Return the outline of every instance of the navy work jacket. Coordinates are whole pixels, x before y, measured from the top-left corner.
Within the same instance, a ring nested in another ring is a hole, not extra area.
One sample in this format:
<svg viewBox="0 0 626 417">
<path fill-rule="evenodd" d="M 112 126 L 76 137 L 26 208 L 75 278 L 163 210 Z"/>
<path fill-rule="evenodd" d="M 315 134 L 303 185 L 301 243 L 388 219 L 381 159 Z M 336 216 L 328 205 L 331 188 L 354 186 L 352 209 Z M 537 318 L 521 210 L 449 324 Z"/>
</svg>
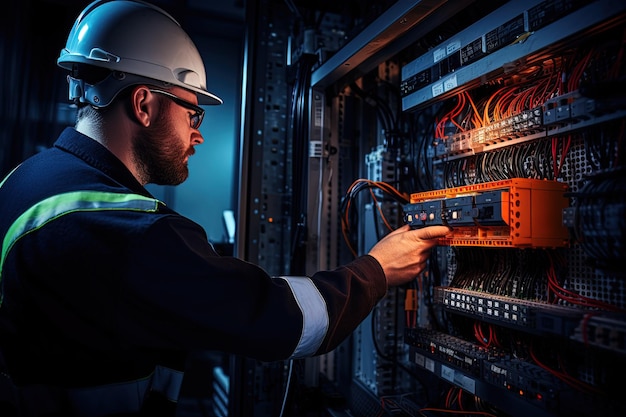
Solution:
<svg viewBox="0 0 626 417">
<path fill-rule="evenodd" d="M 331 351 L 353 331 L 388 290 L 381 265 L 367 254 L 344 266 L 307 277 L 271 277 L 257 265 L 235 258 L 217 255 L 201 226 L 157 201 L 107 148 L 69 127 L 59 137 L 54 146 L 27 159 L 8 176 L 0 188 L 0 238 L 4 238 L 0 280 L 0 346 L 15 384 L 53 384 L 68 387 L 97 385 L 143 377 L 160 365 L 180 369 L 188 351 L 207 349 L 237 354 L 264 361 L 311 356 Z"/>
</svg>

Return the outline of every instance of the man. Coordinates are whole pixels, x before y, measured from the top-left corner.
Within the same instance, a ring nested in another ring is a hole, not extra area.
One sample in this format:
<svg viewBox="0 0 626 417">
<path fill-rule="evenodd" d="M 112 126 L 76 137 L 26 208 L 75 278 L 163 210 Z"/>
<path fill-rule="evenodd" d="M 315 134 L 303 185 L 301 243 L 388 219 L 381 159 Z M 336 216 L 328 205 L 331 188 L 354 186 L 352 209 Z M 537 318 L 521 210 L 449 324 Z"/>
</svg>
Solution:
<svg viewBox="0 0 626 417">
<path fill-rule="evenodd" d="M 194 350 L 219 350 L 264 361 L 307 357 L 331 351 L 355 329 L 390 287 L 410 282 L 424 267 L 431 247 L 449 230 L 443 226 L 410 231 L 406 226 L 386 236 L 365 255 L 333 271 L 319 271 L 311 277 L 271 277 L 256 265 L 231 257 L 218 257 L 201 227 L 152 197 L 144 187 L 148 183 L 176 185 L 188 177 L 187 161 L 203 138 L 198 129 L 205 111 L 197 104 L 221 104 L 221 100 L 207 90 L 205 69 L 196 47 L 174 19 L 164 11 L 141 1 L 92 2 L 77 18 L 57 63 L 68 70 L 70 98 L 79 106 L 76 125 L 63 131 L 52 148 L 23 161 L 0 185 L 0 235 L 3 239 L 0 263 L 0 347 L 18 396 L 21 415 L 67 415 L 96 416 L 139 412 L 156 398 L 175 405 L 182 379 L 182 367 L 187 353 Z"/>
</svg>

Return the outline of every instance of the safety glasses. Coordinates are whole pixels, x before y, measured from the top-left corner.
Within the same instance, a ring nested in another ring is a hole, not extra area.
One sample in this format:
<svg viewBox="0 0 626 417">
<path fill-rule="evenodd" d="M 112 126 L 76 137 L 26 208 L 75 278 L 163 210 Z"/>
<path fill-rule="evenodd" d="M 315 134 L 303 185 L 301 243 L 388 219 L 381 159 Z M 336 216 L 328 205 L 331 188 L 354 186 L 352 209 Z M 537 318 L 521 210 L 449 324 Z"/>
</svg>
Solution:
<svg viewBox="0 0 626 417">
<path fill-rule="evenodd" d="M 169 98 L 177 104 L 185 108 L 193 111 L 194 113 L 190 115 L 190 126 L 194 129 L 198 129 L 202 123 L 205 111 L 204 109 L 198 106 L 186 101 L 171 93 L 163 90 L 153 89 L 149 89 L 149 91 L 167 96 Z"/>
</svg>

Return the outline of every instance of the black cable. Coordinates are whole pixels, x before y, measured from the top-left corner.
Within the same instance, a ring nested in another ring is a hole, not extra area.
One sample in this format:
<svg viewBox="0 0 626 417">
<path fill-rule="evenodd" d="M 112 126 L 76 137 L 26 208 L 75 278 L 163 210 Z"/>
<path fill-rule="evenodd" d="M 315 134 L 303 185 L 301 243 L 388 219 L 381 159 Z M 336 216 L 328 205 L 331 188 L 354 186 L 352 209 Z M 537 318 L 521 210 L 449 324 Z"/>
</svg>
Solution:
<svg viewBox="0 0 626 417">
<path fill-rule="evenodd" d="M 411 369 L 395 358 L 390 356 L 383 352 L 379 344 L 379 342 L 376 336 L 378 333 L 376 327 L 376 311 L 380 309 L 380 305 L 376 305 L 371 313 L 370 327 L 371 325 L 372 340 L 377 356 L 386 361 L 400 368 L 407 373 L 412 377 L 419 381 L 421 385 L 426 386 L 419 376 Z M 393 350 L 397 352 L 397 346 L 395 346 Z M 394 343 L 397 343 L 398 338 L 396 337 Z M 397 329 L 394 330 L 397 332 Z"/>
<path fill-rule="evenodd" d="M 392 131 L 393 126 L 393 118 L 389 107 L 386 102 L 379 97 L 373 94 L 367 93 L 362 89 L 355 83 L 351 83 L 350 88 L 359 96 L 363 98 L 365 102 L 373 106 L 377 113 L 378 118 L 386 132 Z"/>
<path fill-rule="evenodd" d="M 383 198 L 380 203 L 392 201 L 402 206 L 408 203 L 409 199 L 404 195 L 387 183 L 367 180 L 355 181 L 341 201 L 339 211 L 341 218 L 342 229 L 344 230 L 344 238 L 347 234 L 348 243 L 352 249 L 357 248 L 358 235 L 356 231 L 358 224 L 358 211 L 359 207 L 357 200 L 360 191 L 374 189 L 380 190 L 387 199 Z M 377 225 L 377 201 L 373 201 L 373 206 L 375 225 Z M 376 232 L 378 237 L 378 226 L 376 226 Z"/>
<path fill-rule="evenodd" d="M 304 55 L 298 62 L 298 69 L 292 92 L 291 113 L 293 139 L 292 140 L 292 203 L 291 212 L 292 234 L 290 264 L 290 274 L 302 274 L 304 270 L 305 258 L 305 248 L 304 241 L 306 236 L 307 186 L 307 178 L 304 174 L 308 166 L 307 140 L 309 119 L 308 114 L 308 93 L 312 68 L 316 58 L 312 56 Z"/>
</svg>

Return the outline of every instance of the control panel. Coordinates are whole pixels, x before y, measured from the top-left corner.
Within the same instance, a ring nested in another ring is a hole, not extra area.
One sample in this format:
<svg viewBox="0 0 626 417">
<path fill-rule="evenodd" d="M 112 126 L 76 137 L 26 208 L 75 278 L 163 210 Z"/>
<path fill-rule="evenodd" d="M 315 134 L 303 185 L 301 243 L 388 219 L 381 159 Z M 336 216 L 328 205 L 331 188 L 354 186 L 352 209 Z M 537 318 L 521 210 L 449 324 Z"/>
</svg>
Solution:
<svg viewBox="0 0 626 417">
<path fill-rule="evenodd" d="M 568 232 L 562 223 L 562 210 L 570 205 L 565 193 L 567 188 L 565 184 L 555 181 L 517 178 L 498 181 L 411 194 L 410 203 L 404 206 L 404 222 L 416 228 L 432 225 L 447 225 L 452 227 L 452 232 L 438 242 L 442 245 L 459 246 L 545 247 L 562 247 L 568 245 Z"/>
</svg>

